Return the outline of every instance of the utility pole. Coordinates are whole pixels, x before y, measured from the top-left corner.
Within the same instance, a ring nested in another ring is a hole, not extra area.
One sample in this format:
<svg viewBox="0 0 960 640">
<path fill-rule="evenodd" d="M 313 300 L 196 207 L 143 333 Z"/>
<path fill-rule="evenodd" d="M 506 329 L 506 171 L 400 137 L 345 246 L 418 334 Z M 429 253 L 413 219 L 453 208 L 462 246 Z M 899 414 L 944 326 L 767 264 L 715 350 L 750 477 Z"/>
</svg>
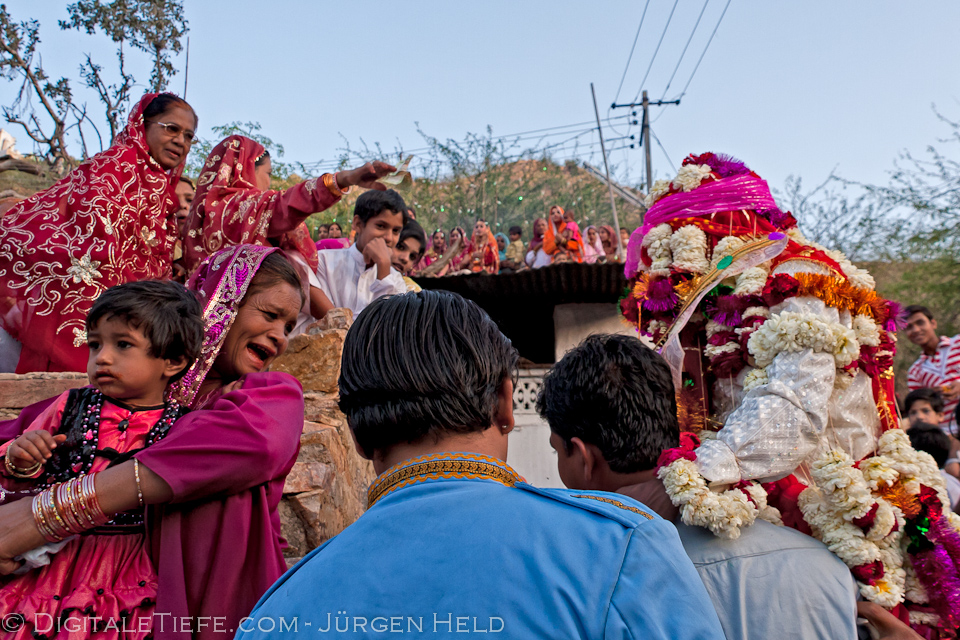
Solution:
<svg viewBox="0 0 960 640">
<path fill-rule="evenodd" d="M 596 118 L 598 126 L 598 131 L 605 168 L 605 170 L 613 216 L 615 232 L 615 237 L 613 240 L 616 242 L 618 258 L 622 264 L 625 258 L 620 234 L 620 227 L 615 202 L 614 192 L 609 170 L 608 162 L 603 139 L 602 128 L 597 105 L 594 86 L 591 82 L 591 91 Z"/>
<path fill-rule="evenodd" d="M 185 101 L 187 94 L 187 88 L 189 68 L 189 51 L 190 39 L 189 36 L 187 40 L 186 51 L 186 56 L 184 74 L 184 87 L 183 98 Z"/>
<path fill-rule="evenodd" d="M 642 109 L 643 109 L 641 134 L 642 138 L 642 142 L 645 148 L 645 161 L 647 189 L 648 194 L 652 189 L 652 162 L 650 140 L 649 101 L 647 92 L 645 89 L 642 94 Z"/>
<path fill-rule="evenodd" d="M 659 106 L 671 104 L 680 105 L 680 99 L 669 101 L 660 100 L 656 101 L 650 101 L 646 89 L 642 93 L 642 103 L 618 104 L 614 103 L 610 106 L 613 109 L 626 107 L 627 108 L 632 108 L 636 106 L 642 106 L 643 112 L 642 118 L 641 143 L 645 148 L 645 164 L 646 172 L 647 192 L 651 191 L 653 182 L 652 173 L 652 158 L 650 142 L 650 126 L 649 107 L 654 106 Z M 632 124 L 636 124 L 635 120 Z"/>
</svg>

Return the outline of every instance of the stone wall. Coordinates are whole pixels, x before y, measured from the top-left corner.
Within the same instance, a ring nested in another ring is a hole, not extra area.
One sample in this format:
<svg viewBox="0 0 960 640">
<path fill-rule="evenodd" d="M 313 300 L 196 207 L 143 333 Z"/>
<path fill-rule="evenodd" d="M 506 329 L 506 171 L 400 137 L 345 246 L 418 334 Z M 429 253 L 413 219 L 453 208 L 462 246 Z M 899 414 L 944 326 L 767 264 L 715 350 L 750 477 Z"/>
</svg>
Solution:
<svg viewBox="0 0 960 640">
<path fill-rule="evenodd" d="M 323 322 L 313 325 L 307 333 L 291 340 L 287 352 L 274 363 L 272 370 L 285 371 L 299 378 L 304 385 L 305 419 L 298 458 L 286 480 L 280 508 L 282 532 L 290 545 L 285 554 L 290 566 L 311 550 L 337 534 L 359 517 L 366 507 L 366 489 L 375 477 L 372 464 L 358 456 L 345 416 L 337 408 L 337 385 L 343 341 L 352 319 L 348 310 L 333 310 Z M 87 376 L 80 373 L 32 373 L 23 375 L 0 374 L 0 420 L 16 417 L 22 408 L 46 398 L 57 396 L 66 390 L 87 385 Z"/>
</svg>

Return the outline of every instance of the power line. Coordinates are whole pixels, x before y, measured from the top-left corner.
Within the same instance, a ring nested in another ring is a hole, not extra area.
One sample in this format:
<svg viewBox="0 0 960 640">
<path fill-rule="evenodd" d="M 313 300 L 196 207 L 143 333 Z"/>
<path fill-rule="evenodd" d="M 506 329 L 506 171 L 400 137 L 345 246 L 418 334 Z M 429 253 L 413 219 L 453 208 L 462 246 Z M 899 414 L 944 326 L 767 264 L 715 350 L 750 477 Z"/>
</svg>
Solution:
<svg viewBox="0 0 960 640">
<path fill-rule="evenodd" d="M 639 97 L 651 70 L 657 55 L 675 11 L 678 4 L 679 0 L 675 0 L 675 2 L 669 16 L 657 46 L 651 59 L 650 63 L 643 79 L 640 84 L 640 87 L 635 97 L 631 102 L 636 103 L 638 97 Z"/>
<path fill-rule="evenodd" d="M 617 101 L 625 79 L 630 63 L 631 63 L 634 52 L 642 27 L 649 4 L 649 0 L 647 0 L 641 18 L 624 70 L 617 91 L 614 103 Z"/>
<path fill-rule="evenodd" d="M 732 0 L 728 0 L 718 21 L 692 73 L 680 95 L 680 99 L 684 96 L 704 57 L 717 31 Z"/>
<path fill-rule="evenodd" d="M 654 132 L 653 132 L 651 128 L 650 132 L 661 149 L 664 155 L 674 172 L 677 171 L 675 167 L 670 159 L 669 155 L 663 146 L 661 142 Z"/>
<path fill-rule="evenodd" d="M 705 0 L 705 2 L 691 33 L 687 41 L 676 66 L 668 81 L 661 100 L 664 100 L 675 76 L 685 56 L 685 54 L 690 44 L 707 7 L 709 0 Z"/>
</svg>

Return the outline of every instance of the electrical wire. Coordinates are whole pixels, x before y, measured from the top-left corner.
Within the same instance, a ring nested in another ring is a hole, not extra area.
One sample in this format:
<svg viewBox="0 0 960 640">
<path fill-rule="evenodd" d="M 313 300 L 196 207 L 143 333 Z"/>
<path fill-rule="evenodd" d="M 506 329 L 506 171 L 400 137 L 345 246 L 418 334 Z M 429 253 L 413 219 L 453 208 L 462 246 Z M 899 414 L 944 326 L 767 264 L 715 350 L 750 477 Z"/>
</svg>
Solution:
<svg viewBox="0 0 960 640">
<path fill-rule="evenodd" d="M 622 89 L 627 72 L 632 59 L 639 35 L 641 31 L 650 0 L 647 0 L 641 18 L 624 70 L 613 102 L 616 103 Z"/>
<path fill-rule="evenodd" d="M 650 129 L 650 133 L 661 149 L 664 155 L 671 167 L 675 174 L 677 170 L 671 160 L 667 152 L 659 139 L 654 132 Z"/>
<path fill-rule="evenodd" d="M 684 58 L 690 44 L 707 7 L 709 0 L 705 0 L 704 4 L 691 33 L 686 43 L 675 68 L 669 79 L 665 89 L 660 101 L 664 100 L 675 76 Z"/>
<path fill-rule="evenodd" d="M 732 0 L 728 0 L 714 29 L 692 73 L 678 99 L 684 96 L 704 57 L 719 27 Z"/>
<path fill-rule="evenodd" d="M 637 94 L 631 102 L 635 104 L 639 98 L 653 65 L 663 41 L 667 30 L 674 14 L 676 8 L 680 0 L 675 0 L 675 2 L 669 16 L 656 48 L 652 57 L 650 63 L 638 90 Z"/>
</svg>

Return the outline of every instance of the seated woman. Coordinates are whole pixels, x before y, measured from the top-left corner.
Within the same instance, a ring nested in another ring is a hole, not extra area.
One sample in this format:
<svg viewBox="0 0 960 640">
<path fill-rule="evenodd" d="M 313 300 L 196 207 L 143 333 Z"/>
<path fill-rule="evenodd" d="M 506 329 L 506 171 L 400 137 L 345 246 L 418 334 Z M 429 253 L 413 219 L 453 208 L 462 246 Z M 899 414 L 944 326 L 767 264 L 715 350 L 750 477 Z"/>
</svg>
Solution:
<svg viewBox="0 0 960 640">
<path fill-rule="evenodd" d="M 470 254 L 469 270 L 475 273 L 497 274 L 499 270 L 499 249 L 496 239 L 485 220 L 478 220 L 475 225 L 472 241 L 469 246 Z"/>
<path fill-rule="evenodd" d="M 463 228 L 458 226 L 453 228 L 450 232 L 450 243 L 451 247 L 457 246 L 461 247 L 460 251 L 453 256 L 450 260 L 448 274 L 452 274 L 462 270 L 469 269 L 472 256 L 471 243 Z"/>
<path fill-rule="evenodd" d="M 270 190 L 272 163 L 268 152 L 258 142 L 243 136 L 231 135 L 213 148 L 198 179 L 196 195 L 188 221 L 185 243 L 185 260 L 187 269 L 192 272 L 206 256 L 231 245 L 277 243 L 283 234 L 295 230 L 310 214 L 328 209 L 352 186 L 382 190 L 386 188 L 375 180 L 396 170 L 384 162 L 368 163 L 356 169 L 329 174 L 307 180 L 284 191 Z"/>
<path fill-rule="evenodd" d="M 437 262 L 443 255 L 447 249 L 443 230 L 439 228 L 435 230 L 430 239 L 430 243 L 415 271 L 419 272 Z M 449 267 L 445 265 L 439 272 L 433 275 L 439 276 L 446 275 L 446 272 Z"/>
<path fill-rule="evenodd" d="M 527 265 L 533 268 L 539 268 L 551 264 L 550 257 L 543 248 L 543 241 L 547 228 L 547 221 L 543 218 L 538 218 L 534 220 L 533 233 L 526 258 Z"/>
<path fill-rule="evenodd" d="M 620 262 L 620 257 L 618 254 L 617 245 L 615 241 L 617 234 L 613 227 L 609 225 L 603 225 L 599 231 L 599 235 L 605 257 L 607 262 Z"/>
<path fill-rule="evenodd" d="M 584 244 L 584 262 L 590 264 L 605 262 L 605 256 L 604 249 L 601 242 L 597 228 L 593 225 L 586 227 L 586 241 Z"/>
<path fill-rule="evenodd" d="M 146 94 L 132 110 L 126 126 L 110 148 L 84 161 L 77 169 L 47 189 L 17 203 L 4 215 L 0 234 L 0 336 L 3 349 L 0 371 L 23 373 L 34 371 L 85 371 L 87 359 L 85 319 L 95 299 L 109 287 L 133 280 L 169 278 L 177 231 L 175 217 L 179 204 L 174 190 L 194 138 L 198 120 L 191 106 L 174 94 Z"/>
<path fill-rule="evenodd" d="M 200 356 L 176 386 L 174 397 L 193 410 L 174 424 L 166 437 L 136 454 L 138 472 L 132 460 L 117 463 L 95 475 L 95 498 L 107 516 L 134 509 L 143 501 L 148 507 L 145 529 L 158 579 L 153 631 L 154 637 L 228 638 L 261 595 L 285 571 L 278 511 L 284 480 L 296 459 L 303 422 L 303 397 L 299 381 L 285 373 L 264 371 L 284 349 L 304 299 L 298 275 L 289 262 L 275 249 L 242 244 L 217 253 L 198 270 L 190 284 L 204 299 L 203 317 L 206 331 Z M 0 506 L 0 573 L 9 573 L 18 567 L 12 558 L 45 543 L 27 499 Z M 185 618 L 222 621 L 196 630 L 192 636 L 173 623 Z M 18 421 L 0 427 L 3 434 L 17 433 L 17 422 L 37 415 L 50 401 L 26 408 Z M 96 602 L 92 611 L 109 610 L 110 602 Z M 72 498 L 56 508 L 69 510 Z"/>
<path fill-rule="evenodd" d="M 575 223 L 571 223 L 566 220 L 564 210 L 556 205 L 551 207 L 549 220 L 544 237 L 543 246 L 544 252 L 550 256 L 552 263 L 569 262 L 583 262 L 582 238 L 576 228 Z"/>
</svg>

